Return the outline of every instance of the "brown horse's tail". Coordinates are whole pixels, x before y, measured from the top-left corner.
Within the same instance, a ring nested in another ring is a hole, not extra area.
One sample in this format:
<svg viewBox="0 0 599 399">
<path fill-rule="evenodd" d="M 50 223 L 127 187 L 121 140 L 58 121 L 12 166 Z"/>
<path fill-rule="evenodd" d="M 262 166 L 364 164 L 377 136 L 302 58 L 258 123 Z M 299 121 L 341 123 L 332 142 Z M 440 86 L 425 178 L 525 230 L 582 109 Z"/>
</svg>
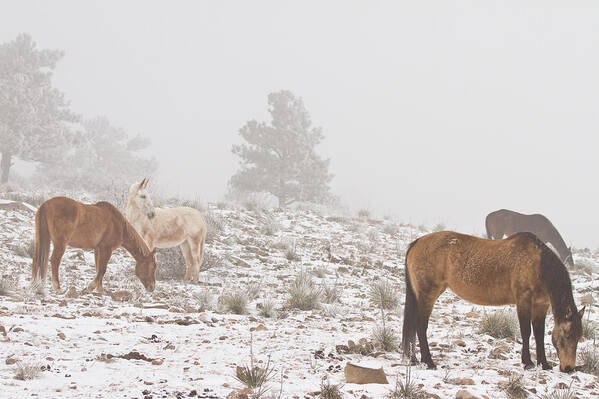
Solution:
<svg viewBox="0 0 599 399">
<path fill-rule="evenodd" d="M 36 214 L 36 230 L 35 247 L 32 266 L 32 282 L 45 278 L 47 272 L 48 258 L 50 247 L 50 237 L 47 220 L 45 204 L 42 204 Z"/>
<path fill-rule="evenodd" d="M 405 261 L 406 298 L 405 302 L 403 323 L 402 340 L 402 348 L 404 356 L 408 356 L 412 357 L 414 354 L 415 342 L 415 338 L 418 320 L 418 302 L 411 283 L 408 268 L 408 255 L 413 246 L 415 245 L 418 239 L 410 244 L 406 252 Z"/>
</svg>

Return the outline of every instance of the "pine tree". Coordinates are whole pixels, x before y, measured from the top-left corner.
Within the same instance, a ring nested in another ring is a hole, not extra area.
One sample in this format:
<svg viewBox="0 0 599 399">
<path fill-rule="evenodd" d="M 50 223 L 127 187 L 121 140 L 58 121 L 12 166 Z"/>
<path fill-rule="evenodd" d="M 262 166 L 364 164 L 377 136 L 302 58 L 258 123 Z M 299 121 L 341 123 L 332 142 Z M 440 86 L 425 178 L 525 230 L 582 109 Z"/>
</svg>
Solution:
<svg viewBox="0 0 599 399">
<path fill-rule="evenodd" d="M 1 156 L 0 167 L 1 171 L 0 184 L 8 182 L 10 169 L 16 157 L 29 161 L 52 162 L 59 160 L 63 149 L 71 137 L 68 124 L 77 120 L 76 116 L 71 113 L 62 93 L 51 86 L 52 74 L 57 62 L 62 58 L 63 52 L 55 50 L 39 50 L 29 35 L 21 34 L 14 41 L 0 45 L 0 150 Z"/>
<path fill-rule="evenodd" d="M 105 116 L 84 120 L 81 126 L 83 130 L 77 134 L 77 138 L 70 149 L 65 153 L 60 164 L 50 165 L 42 164 L 38 170 L 38 175 L 50 181 L 55 185 L 68 189 L 82 189 L 97 192 L 101 192 L 115 188 L 124 190 L 141 176 L 152 176 L 158 167 L 155 158 L 146 157 L 138 153 L 151 145 L 149 139 L 139 135 L 131 138 L 120 128 L 113 126 Z"/>
<path fill-rule="evenodd" d="M 285 207 L 297 201 L 323 202 L 329 198 L 329 186 L 332 176 L 328 171 L 329 160 L 316 155 L 315 148 L 324 138 L 321 128 L 313 127 L 310 117 L 301 98 L 297 98 L 289 91 L 281 91 L 268 95 L 269 112 L 272 118 L 270 125 L 252 120 L 246 123 L 239 132 L 246 143 L 233 146 L 232 152 L 240 158 L 241 169 L 230 179 L 230 185 L 233 190 L 251 192 L 268 192 L 278 198 L 279 206 Z"/>
</svg>

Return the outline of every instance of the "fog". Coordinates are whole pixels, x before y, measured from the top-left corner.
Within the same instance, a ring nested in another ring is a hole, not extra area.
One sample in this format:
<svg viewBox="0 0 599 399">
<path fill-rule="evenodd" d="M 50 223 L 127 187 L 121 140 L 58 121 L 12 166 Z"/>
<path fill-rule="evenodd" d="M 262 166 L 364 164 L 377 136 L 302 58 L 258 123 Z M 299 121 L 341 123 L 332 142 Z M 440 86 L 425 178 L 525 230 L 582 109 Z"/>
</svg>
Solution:
<svg viewBox="0 0 599 399">
<path fill-rule="evenodd" d="M 351 209 L 367 208 L 380 216 L 393 215 L 405 222 L 432 224 L 443 223 L 449 228 L 469 233 L 482 233 L 486 214 L 502 207 L 526 213 L 543 213 L 551 219 L 569 245 L 599 247 L 597 162 L 599 93 L 598 6 L 597 2 L 455 2 L 353 2 L 222 1 L 218 2 L 78 1 L 3 1 L 0 12 L 0 42 L 11 41 L 21 32 L 30 33 L 40 48 L 63 49 L 66 56 L 58 63 L 53 84 L 67 95 L 73 111 L 88 115 L 104 115 L 131 135 L 142 134 L 152 138 L 151 151 L 160 162 L 158 182 L 172 192 L 213 201 L 223 197 L 228 180 L 238 167 L 230 147 L 240 141 L 238 130 L 248 119 L 267 120 L 266 96 L 285 88 L 302 97 L 315 125 L 322 126 L 325 139 L 318 152 L 331 160 L 332 190 Z"/>
</svg>

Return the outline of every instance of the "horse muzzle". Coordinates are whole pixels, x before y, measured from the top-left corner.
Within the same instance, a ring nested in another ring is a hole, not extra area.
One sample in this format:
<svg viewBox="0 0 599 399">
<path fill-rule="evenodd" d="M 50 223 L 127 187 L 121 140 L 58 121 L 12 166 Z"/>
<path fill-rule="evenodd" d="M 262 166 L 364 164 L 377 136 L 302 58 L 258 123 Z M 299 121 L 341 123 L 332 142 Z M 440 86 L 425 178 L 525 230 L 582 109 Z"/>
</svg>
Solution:
<svg viewBox="0 0 599 399">
<path fill-rule="evenodd" d="M 150 219 L 150 220 L 154 218 L 155 217 L 155 213 L 153 210 L 151 213 L 150 211 L 147 215 L 148 219 Z"/>
</svg>

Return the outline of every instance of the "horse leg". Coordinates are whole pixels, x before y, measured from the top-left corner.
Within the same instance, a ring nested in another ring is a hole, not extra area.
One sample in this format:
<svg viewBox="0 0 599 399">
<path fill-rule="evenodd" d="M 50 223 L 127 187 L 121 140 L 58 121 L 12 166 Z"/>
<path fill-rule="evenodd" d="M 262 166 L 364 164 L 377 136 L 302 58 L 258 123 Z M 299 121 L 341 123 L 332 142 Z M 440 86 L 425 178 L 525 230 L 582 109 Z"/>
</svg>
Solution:
<svg viewBox="0 0 599 399">
<path fill-rule="evenodd" d="M 203 259 L 204 253 L 205 239 L 205 235 L 201 235 L 197 248 L 194 248 L 197 250 L 195 259 L 194 270 L 194 278 L 196 282 L 199 282 L 199 275 Z"/>
<path fill-rule="evenodd" d="M 533 306 L 532 319 L 532 324 L 534 336 L 536 344 L 537 364 L 541 364 L 543 369 L 546 370 L 553 369 L 548 363 L 546 357 L 544 344 L 545 324 L 545 320 L 548 308 L 548 305 L 543 304 L 543 305 L 536 304 Z"/>
<path fill-rule="evenodd" d="M 54 242 L 54 245 L 50 261 L 52 269 L 52 285 L 55 291 L 60 292 L 59 274 L 58 273 L 60 263 L 66 249 L 66 244 L 59 242 Z M 42 276 L 42 281 L 45 281 L 46 276 L 44 272 Z"/>
<path fill-rule="evenodd" d="M 185 241 L 180 245 L 180 247 L 182 252 L 185 259 L 186 265 L 186 270 L 184 278 L 184 281 L 190 281 L 192 277 L 193 261 L 193 257 L 189 241 L 189 239 Z"/>
<path fill-rule="evenodd" d="M 529 345 L 531 330 L 531 298 L 528 296 L 518 301 L 516 305 L 520 328 L 522 341 L 521 359 L 525 369 L 529 369 L 534 367 L 534 364 L 531 360 Z"/>
<path fill-rule="evenodd" d="M 428 369 L 436 369 L 436 366 L 432 359 L 429 347 L 426 333 L 427 331 L 429 319 L 433 309 L 434 304 L 439 296 L 445 289 L 441 287 L 433 287 L 427 291 L 429 292 L 423 295 L 422 290 L 420 296 L 418 299 L 418 314 L 417 333 L 420 346 L 421 358 L 421 362 L 425 363 Z"/>
<path fill-rule="evenodd" d="M 95 287 L 101 295 L 104 291 L 102 283 L 103 278 L 106 271 L 107 265 L 112 253 L 112 249 L 110 248 L 100 247 L 95 250 L 96 276 L 93 281 L 89 284 L 88 288 L 91 292 Z"/>
</svg>

